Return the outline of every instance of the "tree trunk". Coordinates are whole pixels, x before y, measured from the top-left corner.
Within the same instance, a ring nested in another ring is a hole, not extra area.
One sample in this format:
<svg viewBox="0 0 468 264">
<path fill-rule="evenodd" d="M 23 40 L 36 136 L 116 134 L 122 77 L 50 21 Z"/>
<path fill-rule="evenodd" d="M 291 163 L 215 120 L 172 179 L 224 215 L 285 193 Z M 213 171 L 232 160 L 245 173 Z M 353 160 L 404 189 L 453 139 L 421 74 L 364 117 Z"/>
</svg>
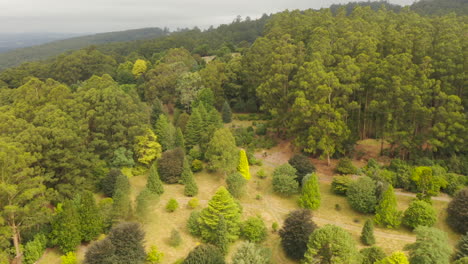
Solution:
<svg viewBox="0 0 468 264">
<path fill-rule="evenodd" d="M 13 223 L 11 227 L 13 232 L 13 234 L 12 238 L 15 249 L 15 256 L 14 263 L 19 264 L 23 263 L 22 262 L 22 255 L 20 241 L 20 236 L 18 228 L 14 222 Z"/>
<path fill-rule="evenodd" d="M 327 166 L 330 166 L 330 156 L 328 152 L 327 155 Z"/>
</svg>

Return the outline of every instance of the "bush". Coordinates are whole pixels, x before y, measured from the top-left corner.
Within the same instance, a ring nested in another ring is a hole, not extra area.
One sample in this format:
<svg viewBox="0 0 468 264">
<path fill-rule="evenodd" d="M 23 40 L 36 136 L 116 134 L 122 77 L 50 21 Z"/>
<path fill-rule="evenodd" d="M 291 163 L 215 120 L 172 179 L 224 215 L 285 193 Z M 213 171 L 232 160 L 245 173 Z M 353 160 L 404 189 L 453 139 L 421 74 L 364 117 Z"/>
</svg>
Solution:
<svg viewBox="0 0 468 264">
<path fill-rule="evenodd" d="M 198 145 L 194 146 L 194 147 L 190 149 L 189 154 L 190 157 L 195 160 L 196 159 L 200 160 L 201 158 L 202 160 L 202 153 L 199 146 Z"/>
<path fill-rule="evenodd" d="M 197 198 L 193 198 L 189 200 L 188 205 L 189 208 L 194 209 L 198 207 L 199 205 L 199 199 Z"/>
<path fill-rule="evenodd" d="M 364 213 L 374 213 L 377 202 L 376 191 L 376 186 L 374 181 L 370 177 L 364 176 L 358 179 L 350 184 L 347 193 L 347 199 L 353 209 L 359 212 Z"/>
<path fill-rule="evenodd" d="M 351 159 L 347 158 L 343 158 L 341 159 L 340 159 L 335 170 L 337 173 L 342 174 L 355 174 L 357 173 L 357 169 L 352 163 Z"/>
<path fill-rule="evenodd" d="M 361 234 L 360 239 L 363 244 L 369 246 L 375 244 L 374 229 L 372 220 L 367 220 L 364 225 Z"/>
<path fill-rule="evenodd" d="M 437 214 L 435 210 L 432 205 L 422 200 L 413 200 L 410 204 L 406 211 L 404 213 L 403 220 L 403 224 L 413 229 L 414 229 L 418 226 L 426 226 L 430 227 L 434 225 L 437 220 Z"/>
<path fill-rule="evenodd" d="M 289 159 L 288 163 L 293 167 L 296 169 L 297 173 L 296 172 L 297 177 L 296 179 L 301 186 L 303 178 L 304 177 L 308 174 L 315 172 L 315 166 L 310 162 L 309 158 L 301 154 L 296 154 L 291 158 Z"/>
<path fill-rule="evenodd" d="M 272 225 L 272 230 L 273 232 L 277 232 L 279 227 L 279 224 L 277 222 L 273 222 Z"/>
<path fill-rule="evenodd" d="M 453 254 L 453 260 L 457 260 L 468 257 L 468 233 L 464 235 L 463 235 L 457 243 Z"/>
<path fill-rule="evenodd" d="M 447 173 L 445 176 L 447 182 L 447 186 L 443 187 L 442 191 L 450 195 L 452 195 L 456 194 L 456 192 L 460 191 L 468 182 L 467 183 L 467 178 L 466 176 L 452 173 Z"/>
<path fill-rule="evenodd" d="M 285 196 L 289 196 L 298 192 L 298 188 L 299 184 L 296 180 L 296 170 L 289 164 L 283 164 L 275 169 L 273 173 L 273 180 L 272 178 L 273 190 L 277 193 Z"/>
<path fill-rule="evenodd" d="M 304 255 L 307 250 L 307 244 L 309 240 L 309 237 L 312 233 L 317 227 L 315 223 L 312 220 L 312 215 L 310 210 L 304 209 L 299 209 L 291 212 L 285 220 L 282 228 L 279 232 L 281 239 L 281 245 L 285 251 L 286 255 L 293 259 L 298 260 L 302 259 Z"/>
<path fill-rule="evenodd" d="M 375 246 L 373 246 L 371 247 L 360 250 L 360 251 L 362 258 L 362 264 L 372 264 L 385 258 L 386 256 L 385 252 L 379 247 Z"/>
<path fill-rule="evenodd" d="M 116 181 L 119 175 L 122 174 L 121 170 L 119 169 L 111 169 L 104 179 L 103 178 L 100 184 L 101 188 L 101 189 L 106 196 L 109 197 L 113 197 Z"/>
<path fill-rule="evenodd" d="M 67 254 L 60 257 L 61 259 L 61 264 L 78 264 L 76 254 L 73 252 L 68 252 Z"/>
<path fill-rule="evenodd" d="M 247 180 L 238 172 L 236 172 L 229 175 L 226 180 L 228 192 L 229 191 L 233 197 L 238 198 L 242 197 L 244 195 L 245 191 L 245 185 L 247 184 Z"/>
<path fill-rule="evenodd" d="M 248 242 L 244 242 L 238 249 L 232 259 L 232 264 L 269 264 L 271 257 L 271 252 L 268 248 L 263 248 L 255 244 Z"/>
<path fill-rule="evenodd" d="M 190 216 L 187 223 L 187 227 L 189 231 L 192 235 L 197 237 L 201 235 L 199 226 L 198 221 L 198 220 L 200 216 L 200 211 L 193 211 L 190 215 Z"/>
<path fill-rule="evenodd" d="M 161 157 L 158 161 L 158 171 L 161 181 L 171 184 L 180 182 L 181 175 L 183 171 L 184 151 L 180 148 L 175 148 L 177 149 L 168 150 L 163 153 Z"/>
<path fill-rule="evenodd" d="M 171 232 L 171 235 L 169 239 L 169 245 L 173 247 L 177 247 L 181 245 L 182 241 L 182 239 L 180 233 L 175 229 L 174 228 Z"/>
<path fill-rule="evenodd" d="M 190 252 L 186 259 L 185 259 L 183 263 L 186 264 L 225 264 L 224 257 L 220 249 L 215 246 L 211 245 L 203 244 L 198 246 Z"/>
<path fill-rule="evenodd" d="M 191 170 L 194 172 L 198 172 L 203 170 L 203 162 L 200 160 L 196 159 L 192 161 L 191 166 Z"/>
<path fill-rule="evenodd" d="M 172 198 L 168 201 L 168 202 L 166 206 L 166 211 L 170 212 L 174 212 L 178 207 L 179 205 L 177 201 L 178 200 L 176 200 Z"/>
<path fill-rule="evenodd" d="M 468 227 L 467 223 L 468 215 L 468 188 L 464 188 L 456 194 L 452 201 L 449 204 L 447 210 L 448 215 L 447 220 L 449 225 L 456 231 L 462 234 L 468 232 Z"/>
<path fill-rule="evenodd" d="M 152 245 L 148 253 L 147 252 L 146 263 L 149 264 L 160 264 L 164 255 L 163 253 L 159 251 L 155 245 Z"/>
<path fill-rule="evenodd" d="M 47 239 L 45 235 L 40 233 L 34 236 L 34 239 L 26 243 L 24 250 L 24 263 L 27 264 L 32 264 L 36 262 L 43 254 L 46 248 L 47 244 Z"/>
<path fill-rule="evenodd" d="M 260 170 L 258 170 L 256 175 L 258 175 L 256 176 L 262 179 L 264 179 L 268 176 L 267 175 L 264 169 L 262 167 Z"/>
<path fill-rule="evenodd" d="M 259 243 L 265 240 L 267 235 L 267 229 L 265 225 L 263 220 L 259 217 L 255 217 L 251 217 L 245 221 L 241 224 L 241 233 L 242 237 L 251 242 Z"/>
<path fill-rule="evenodd" d="M 336 194 L 341 195 L 346 195 L 349 185 L 353 182 L 352 178 L 349 176 L 346 175 L 342 176 L 334 176 L 333 179 L 331 186 L 332 191 Z"/>
<path fill-rule="evenodd" d="M 259 124 L 258 124 L 255 130 L 255 134 L 258 135 L 262 136 L 267 134 L 267 128 L 265 124 L 261 123 Z"/>
</svg>

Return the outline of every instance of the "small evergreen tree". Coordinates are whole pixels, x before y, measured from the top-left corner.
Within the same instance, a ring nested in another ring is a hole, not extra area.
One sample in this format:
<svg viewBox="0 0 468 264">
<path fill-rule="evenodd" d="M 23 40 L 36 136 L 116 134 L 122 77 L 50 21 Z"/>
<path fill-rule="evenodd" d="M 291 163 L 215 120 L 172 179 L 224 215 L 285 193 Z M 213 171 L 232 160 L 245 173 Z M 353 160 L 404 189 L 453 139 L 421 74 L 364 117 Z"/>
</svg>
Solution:
<svg viewBox="0 0 468 264">
<path fill-rule="evenodd" d="M 416 237 L 416 242 L 405 246 L 405 250 L 408 250 L 410 258 L 409 259 L 411 264 L 448 264 L 450 259 L 451 249 L 448 238 L 446 233 L 436 228 L 420 226 L 415 229 Z"/>
<path fill-rule="evenodd" d="M 214 134 L 210 142 L 209 142 L 207 150 L 205 154 L 206 159 L 209 161 L 209 165 L 212 170 L 221 170 L 226 173 L 234 171 L 238 163 L 239 153 L 235 143 L 235 140 L 230 130 L 226 128 L 219 128 Z"/>
<path fill-rule="evenodd" d="M 114 151 L 114 156 L 111 163 L 114 167 L 118 168 L 125 167 L 132 167 L 136 164 L 135 163 L 133 159 L 133 152 L 123 147 L 121 147 Z"/>
<path fill-rule="evenodd" d="M 274 169 L 272 182 L 273 188 L 275 192 L 285 196 L 289 196 L 298 192 L 298 184 L 296 180 L 296 170 L 289 164 L 284 164 Z"/>
<path fill-rule="evenodd" d="M 75 253 L 73 252 L 68 252 L 67 254 L 60 257 L 61 259 L 61 264 L 78 264 L 77 257 Z"/>
<path fill-rule="evenodd" d="M 350 184 L 347 191 L 346 196 L 347 194 L 347 199 L 352 208 L 357 211 L 363 213 L 372 213 L 375 211 L 375 207 L 377 202 L 376 189 L 376 185 L 374 181 L 370 178 L 366 176 L 359 178 L 355 181 Z"/>
<path fill-rule="evenodd" d="M 192 112 L 185 128 L 185 132 L 184 137 L 185 141 L 185 145 L 187 149 L 190 149 L 199 143 L 202 131 L 203 131 L 203 122 L 199 112 L 198 111 L 196 107 Z"/>
<path fill-rule="evenodd" d="M 385 258 L 387 256 L 386 255 L 382 248 L 376 246 L 372 246 L 372 247 L 365 248 L 361 250 L 360 251 L 362 258 L 362 263 L 360 264 L 373 264 Z"/>
<path fill-rule="evenodd" d="M 403 220 L 403 224 L 413 229 L 414 229 L 418 226 L 426 226 L 430 227 L 434 225 L 437 220 L 437 214 L 435 210 L 432 205 L 427 202 L 423 200 L 413 200 L 407 209 L 404 213 Z"/>
<path fill-rule="evenodd" d="M 183 262 L 183 264 L 225 264 L 224 256 L 218 247 L 211 245 L 203 244 L 198 246 L 190 252 Z"/>
<path fill-rule="evenodd" d="M 182 179 L 183 183 L 185 184 L 184 189 L 184 195 L 191 197 L 196 196 L 198 193 L 198 187 L 195 180 L 192 172 L 191 167 L 189 164 L 187 157 L 185 157 L 183 166 Z"/>
<path fill-rule="evenodd" d="M 230 107 L 228 102 L 226 101 L 225 101 L 222 108 L 222 119 L 224 123 L 230 123 L 232 120 L 232 111 Z"/>
<path fill-rule="evenodd" d="M 303 184 L 303 178 L 308 174 L 315 172 L 315 166 L 310 162 L 309 158 L 301 154 L 296 154 L 291 158 L 290 158 L 288 162 L 291 166 L 295 168 L 297 172 L 297 180 L 299 184 Z"/>
<path fill-rule="evenodd" d="M 336 194 L 342 195 L 346 195 L 348 188 L 353 181 L 351 177 L 346 175 L 342 176 L 335 176 L 333 177 L 332 186 L 332 191 Z"/>
<path fill-rule="evenodd" d="M 131 206 L 130 193 L 130 185 L 128 179 L 124 174 L 119 174 L 115 185 L 115 189 L 113 199 L 113 219 L 118 220 L 127 219 L 131 214 L 132 210 Z"/>
<path fill-rule="evenodd" d="M 307 243 L 309 239 L 310 234 L 318 227 L 312 220 L 312 215 L 310 210 L 302 209 L 293 211 L 289 214 L 284 222 L 282 229 L 278 232 L 281 238 L 281 245 L 285 251 L 286 255 L 293 259 L 298 260 L 302 259 L 307 249 Z"/>
<path fill-rule="evenodd" d="M 177 247 L 181 245 L 182 241 L 182 239 L 180 233 L 176 229 L 172 229 L 170 238 L 169 239 L 169 245 L 173 247 Z"/>
<path fill-rule="evenodd" d="M 177 149 L 172 149 L 164 152 L 160 159 L 158 161 L 158 165 L 157 169 L 160 177 L 163 182 L 171 184 L 178 183 L 181 179 L 182 174 L 185 155 L 183 150 L 180 148 L 175 148 Z"/>
<path fill-rule="evenodd" d="M 43 254 L 46 248 L 47 244 L 47 239 L 45 235 L 41 233 L 39 233 L 35 235 L 33 240 L 27 242 L 24 249 L 24 263 L 27 264 L 31 264 L 36 263 L 36 262 Z M 2 263 L 1 260 L 0 263 Z"/>
<path fill-rule="evenodd" d="M 110 239 L 104 239 L 92 243 L 87 250 L 85 254 L 84 264 L 114 264 L 117 262 L 115 254 L 115 248 Z"/>
<path fill-rule="evenodd" d="M 80 223 L 81 236 L 82 240 L 87 242 L 93 240 L 102 232 L 103 228 L 103 220 L 101 216 L 94 197 L 93 193 L 86 191 L 81 195 L 80 204 L 78 208 L 78 212 Z"/>
<path fill-rule="evenodd" d="M 238 198 L 242 197 L 244 195 L 245 191 L 245 185 L 247 184 L 247 180 L 238 172 L 234 172 L 236 173 L 229 174 L 226 180 L 228 192 L 229 191 L 233 197 Z"/>
<path fill-rule="evenodd" d="M 112 225 L 113 221 L 114 214 L 113 211 L 113 199 L 111 198 L 105 198 L 101 200 L 100 200 L 98 204 L 99 211 L 102 218 L 103 224 L 103 230 L 106 234 L 109 231 Z"/>
<path fill-rule="evenodd" d="M 267 236 L 267 229 L 263 220 L 258 216 L 256 217 L 251 217 L 249 218 L 241 224 L 241 233 L 243 238 L 251 242 L 257 243 L 261 242 L 265 240 Z"/>
<path fill-rule="evenodd" d="M 101 189 L 106 196 L 109 197 L 113 197 L 114 192 L 115 188 L 115 184 L 117 180 L 121 173 L 123 175 L 120 169 L 118 169 L 112 168 L 108 173 L 102 180 L 100 186 L 101 184 Z"/>
<path fill-rule="evenodd" d="M 158 196 L 151 192 L 148 188 L 144 188 L 139 194 L 136 198 L 136 207 L 135 211 L 136 215 L 140 221 L 146 221 L 150 210 L 151 204 L 152 204 L 157 200 Z"/>
<path fill-rule="evenodd" d="M 185 142 L 184 137 L 182 131 L 180 127 L 177 127 L 176 130 L 175 138 L 174 147 L 179 148 L 185 149 Z"/>
<path fill-rule="evenodd" d="M 80 218 L 75 205 L 72 201 L 68 200 L 62 204 L 58 204 L 55 214 L 51 223 L 52 230 L 50 235 L 53 244 L 58 246 L 63 253 L 66 253 L 74 251 L 81 241 L 80 222 Z"/>
<path fill-rule="evenodd" d="M 458 260 L 463 258 L 468 257 L 468 233 L 464 235 L 460 238 L 460 239 L 455 247 L 454 255 L 453 256 L 453 260 Z"/>
<path fill-rule="evenodd" d="M 151 167 L 149 171 L 149 174 L 146 185 L 146 189 L 155 195 L 159 196 L 160 195 L 164 193 L 164 188 L 162 182 L 159 177 L 159 173 L 158 172 L 156 162 L 154 162 Z"/>
<path fill-rule="evenodd" d="M 159 143 L 161 144 L 163 152 L 169 149 L 172 149 L 174 145 L 174 135 L 170 132 L 175 132 L 173 127 L 171 123 L 169 121 L 166 115 L 162 114 L 161 114 L 156 123 L 155 128 L 155 134 L 157 135 Z"/>
<path fill-rule="evenodd" d="M 382 225 L 388 228 L 398 228 L 401 223 L 401 212 L 397 210 L 397 203 L 393 188 L 390 184 L 384 193 L 382 198 L 376 208 L 376 212 L 375 221 L 377 224 Z"/>
<path fill-rule="evenodd" d="M 166 211 L 170 212 L 174 212 L 179 206 L 179 205 L 176 199 L 171 198 L 168 202 L 166 206 Z"/>
<path fill-rule="evenodd" d="M 468 216 L 468 188 L 465 188 L 458 192 L 449 204 L 447 210 L 447 215 L 448 213 L 447 220 L 448 224 L 456 231 L 460 233 L 464 234 L 468 232 L 468 226 L 467 222 Z"/>
<path fill-rule="evenodd" d="M 239 153 L 239 163 L 237 169 L 238 172 L 242 174 L 242 175 L 246 180 L 250 180 L 251 176 L 250 174 L 249 165 L 246 153 L 244 149 L 241 149 Z"/>
<path fill-rule="evenodd" d="M 147 255 L 146 259 L 146 263 L 151 264 L 160 264 L 163 258 L 164 254 L 158 250 L 158 248 L 154 245 L 152 245 Z"/>
<path fill-rule="evenodd" d="M 238 249 L 234 255 L 232 259 L 232 264 L 269 264 L 271 257 L 271 253 L 268 249 L 262 248 L 253 243 L 245 242 Z"/>
<path fill-rule="evenodd" d="M 193 211 L 190 215 L 190 216 L 187 223 L 187 228 L 192 235 L 197 237 L 201 235 L 200 227 L 198 221 L 198 220 L 200 216 L 200 211 Z"/>
<path fill-rule="evenodd" d="M 146 254 L 144 250 L 144 240 L 145 234 L 142 229 L 140 224 L 131 222 L 123 222 L 112 228 L 107 238 L 105 238 L 110 240 L 115 249 L 115 260 L 114 264 L 127 264 L 131 263 L 138 264 L 142 264 L 146 258 Z"/>
<path fill-rule="evenodd" d="M 342 174 L 355 174 L 357 173 L 357 169 L 352 163 L 351 159 L 347 158 L 344 158 L 340 159 L 335 170 L 336 170 L 337 173 Z"/>
<path fill-rule="evenodd" d="M 321 199 L 320 196 L 320 192 L 318 183 L 318 179 L 317 175 L 315 173 L 307 175 L 304 179 L 304 183 L 302 189 L 302 194 L 300 198 L 299 199 L 299 205 L 303 208 L 310 209 L 314 210 L 319 208 Z"/>
<path fill-rule="evenodd" d="M 370 246 L 375 244 L 374 229 L 373 223 L 370 219 L 366 221 L 363 227 L 360 238 L 361 242 L 365 245 Z"/>
<path fill-rule="evenodd" d="M 229 243 L 228 232 L 226 222 L 223 216 L 219 215 L 218 225 L 217 226 L 215 238 L 213 242 L 215 242 L 213 244 L 217 246 L 223 254 L 226 254 L 228 249 Z"/>
<path fill-rule="evenodd" d="M 239 225 L 240 221 L 241 210 L 238 204 L 230 194 L 224 187 L 220 187 L 209 202 L 208 207 L 202 210 L 198 219 L 202 239 L 207 242 L 213 242 L 216 238 L 216 231 L 221 214 L 223 216 L 226 223 L 229 241 L 233 241 L 237 239 L 239 234 L 240 229 Z"/>
</svg>

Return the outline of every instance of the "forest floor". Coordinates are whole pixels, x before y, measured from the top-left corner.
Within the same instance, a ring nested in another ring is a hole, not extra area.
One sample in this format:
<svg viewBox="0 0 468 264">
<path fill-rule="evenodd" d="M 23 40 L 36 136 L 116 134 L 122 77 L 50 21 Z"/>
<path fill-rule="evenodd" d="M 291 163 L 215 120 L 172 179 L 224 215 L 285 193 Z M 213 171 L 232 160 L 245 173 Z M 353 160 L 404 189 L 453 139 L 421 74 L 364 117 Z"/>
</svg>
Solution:
<svg viewBox="0 0 468 264">
<path fill-rule="evenodd" d="M 272 250 L 273 263 L 283 264 L 296 263 L 285 256 L 280 244 L 280 239 L 277 233 L 271 231 L 272 224 L 276 222 L 281 226 L 283 221 L 289 212 L 299 208 L 297 204 L 298 195 L 286 198 L 273 193 L 271 181 L 271 174 L 276 166 L 286 163 L 293 154 L 292 148 L 289 142 L 283 141 L 276 146 L 268 150 L 257 151 L 256 157 L 262 160 L 264 169 L 269 177 L 262 179 L 255 176 L 260 166 L 251 166 L 252 179 L 248 182 L 245 195 L 240 200 L 243 210 L 243 219 L 260 214 L 270 231 L 268 239 L 262 244 Z M 158 202 L 152 207 L 148 220 L 143 224 L 146 232 L 146 246 L 156 245 L 160 251 L 164 252 L 163 264 L 170 264 L 186 256 L 190 250 L 202 242 L 189 234 L 186 224 L 190 214 L 195 209 L 188 209 L 187 204 L 191 198 L 183 196 L 183 185 L 177 184 L 173 185 L 165 185 L 165 191 Z M 313 220 L 319 226 L 330 224 L 335 224 L 349 231 L 357 241 L 359 248 L 364 247 L 358 242 L 363 223 L 373 216 L 358 213 L 351 209 L 345 198 L 332 193 L 330 186 L 337 160 L 332 160 L 330 167 L 324 160 L 311 159 L 316 168 L 320 180 L 321 200 L 321 207 L 313 212 Z M 403 227 L 394 230 L 376 227 L 375 234 L 378 246 L 382 247 L 387 253 L 402 249 L 407 244 L 415 241 L 415 235 L 409 230 Z M 217 173 L 208 173 L 204 171 L 194 175 L 200 190 L 197 197 L 200 201 L 200 206 L 196 210 L 204 208 L 218 187 L 225 185 L 224 175 Z M 452 246 L 456 243 L 458 237 L 445 223 L 447 203 L 451 200 L 447 195 L 433 198 L 433 204 L 438 213 L 438 220 L 435 226 L 447 232 Z M 380 144 L 369 139 L 358 143 L 357 148 L 366 151 L 363 160 L 353 160 L 356 166 L 364 166 L 369 158 L 375 158 L 382 163 L 386 163 L 385 159 L 380 158 L 376 149 Z M 146 175 L 131 177 L 132 192 L 133 198 L 142 190 L 146 183 Z M 60 264 L 60 259 L 57 250 L 48 249 L 46 253 L 38 263 L 43 264 Z M 405 210 L 415 195 L 397 190 L 399 210 Z M 173 229 L 178 230 L 182 237 L 182 244 L 175 248 L 169 245 L 168 240 Z M 175 198 L 179 203 L 179 209 L 172 213 L 166 212 L 165 207 L 170 198 Z M 230 262 L 231 256 L 241 242 L 237 241 L 230 249 L 227 259 Z M 85 246 L 81 246 L 78 251 L 79 260 L 83 258 Z"/>
</svg>

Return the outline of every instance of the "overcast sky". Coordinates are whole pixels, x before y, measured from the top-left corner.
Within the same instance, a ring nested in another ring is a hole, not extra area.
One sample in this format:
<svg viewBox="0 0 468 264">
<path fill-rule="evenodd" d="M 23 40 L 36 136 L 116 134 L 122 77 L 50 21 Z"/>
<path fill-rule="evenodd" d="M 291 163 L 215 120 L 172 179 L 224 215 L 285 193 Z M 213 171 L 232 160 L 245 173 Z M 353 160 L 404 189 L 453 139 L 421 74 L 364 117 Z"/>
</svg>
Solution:
<svg viewBox="0 0 468 264">
<path fill-rule="evenodd" d="M 272 13 L 288 9 L 302 9 L 327 7 L 334 3 L 345 3 L 349 0 L 232 0 L 228 1 L 222 0 L 0 0 L 0 32 L 7 33 L 40 32 L 86 33 L 115 31 L 147 27 L 168 27 L 172 29 L 197 26 L 201 28 L 205 28 L 211 25 L 216 26 L 220 24 L 232 22 L 237 15 L 254 18 L 260 17 L 264 13 Z M 391 3 L 403 5 L 411 4 L 414 0 L 390 0 Z"/>
</svg>

